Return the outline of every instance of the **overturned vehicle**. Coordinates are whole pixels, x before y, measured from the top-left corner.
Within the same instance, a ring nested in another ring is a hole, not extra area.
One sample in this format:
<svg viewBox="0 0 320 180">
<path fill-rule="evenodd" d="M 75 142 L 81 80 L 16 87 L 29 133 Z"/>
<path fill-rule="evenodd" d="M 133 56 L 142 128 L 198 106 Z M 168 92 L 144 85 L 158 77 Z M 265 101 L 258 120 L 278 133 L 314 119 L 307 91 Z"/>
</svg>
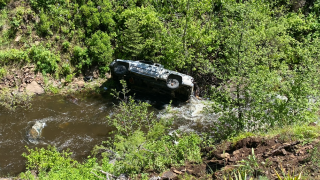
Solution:
<svg viewBox="0 0 320 180">
<path fill-rule="evenodd" d="M 167 94 L 175 98 L 188 99 L 193 93 L 194 84 L 191 76 L 180 73 L 166 69 L 160 64 L 142 60 L 140 61 L 124 60 L 118 59 L 113 61 L 110 65 L 111 73 L 112 77 L 115 82 L 119 83 L 120 79 L 124 79 L 127 83 L 129 88 L 136 90 L 145 90 L 149 91 L 163 94 Z"/>
</svg>

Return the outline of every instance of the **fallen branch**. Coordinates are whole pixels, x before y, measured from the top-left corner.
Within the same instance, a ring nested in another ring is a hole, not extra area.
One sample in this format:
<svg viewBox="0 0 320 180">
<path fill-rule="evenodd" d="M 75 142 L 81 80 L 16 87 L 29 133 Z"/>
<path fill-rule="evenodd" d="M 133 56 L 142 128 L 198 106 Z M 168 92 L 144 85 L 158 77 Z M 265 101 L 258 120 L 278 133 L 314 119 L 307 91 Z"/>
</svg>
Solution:
<svg viewBox="0 0 320 180">
<path fill-rule="evenodd" d="M 100 172 L 106 175 L 107 180 L 111 180 L 109 178 L 110 175 L 112 178 L 116 178 L 118 177 L 114 175 L 107 172 L 105 172 L 102 170 L 100 170 Z"/>
</svg>

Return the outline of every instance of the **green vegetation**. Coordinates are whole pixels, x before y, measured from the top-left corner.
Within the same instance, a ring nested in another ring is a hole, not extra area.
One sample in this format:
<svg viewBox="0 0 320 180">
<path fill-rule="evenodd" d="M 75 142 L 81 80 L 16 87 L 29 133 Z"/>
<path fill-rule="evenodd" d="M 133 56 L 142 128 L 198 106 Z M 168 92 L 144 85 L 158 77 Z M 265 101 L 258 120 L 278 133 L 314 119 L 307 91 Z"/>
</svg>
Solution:
<svg viewBox="0 0 320 180">
<path fill-rule="evenodd" d="M 236 136 L 234 136 L 227 140 L 235 144 L 240 140 L 249 137 L 259 137 L 272 138 L 278 135 L 280 139 L 284 141 L 302 141 L 309 142 L 314 140 L 318 137 L 320 136 L 320 130 L 318 126 L 311 126 L 307 124 L 309 123 L 302 123 L 304 124 L 293 125 L 281 126 L 274 128 L 267 130 L 269 131 L 263 130 L 264 131 L 247 132 L 242 132 L 240 133 Z"/>
<path fill-rule="evenodd" d="M 2 88 L 0 92 L 0 106 L 2 106 L 7 109 L 10 110 L 14 111 L 18 105 L 21 107 L 25 108 L 29 108 L 31 107 L 31 103 L 32 97 L 26 93 L 16 93 L 18 92 L 11 93 L 9 89 L 7 88 Z"/>
<path fill-rule="evenodd" d="M 319 74 L 320 64 L 320 0 L 302 2 L 289 0 L 249 0 L 245 1 L 227 0 L 175 0 L 171 1 L 139 0 L 124 1 L 104 0 L 55 1 L 33 0 L 20 2 L 10 5 L 8 0 L 0 0 L 0 77 L 6 76 L 12 66 L 20 67 L 28 63 L 36 64 L 36 70 L 44 74 L 54 74 L 55 78 L 65 78 L 66 82 L 71 82 L 74 77 L 95 66 L 99 67 L 99 74 L 103 76 L 109 69 L 108 65 L 114 58 L 135 60 L 142 59 L 151 60 L 162 64 L 167 68 L 179 71 L 193 76 L 200 87 L 199 91 L 213 102 L 212 107 L 207 109 L 207 113 L 222 112 L 219 121 L 212 122 L 214 140 L 231 139 L 235 141 L 252 134 L 270 134 L 269 129 L 285 129 L 274 133 L 283 134 L 282 138 L 303 139 L 307 141 L 319 135 L 318 129 L 304 125 L 317 118 L 320 78 Z M 177 137 L 166 135 L 169 128 L 168 120 L 159 121 L 146 111 L 148 105 L 143 103 L 137 104 L 130 98 L 116 106 L 118 112 L 107 120 L 118 130 L 114 134 L 115 138 L 99 148 L 116 152 L 116 164 L 103 170 L 117 175 L 125 172 L 133 176 L 147 169 L 161 171 L 173 165 L 182 164 L 185 160 L 200 162 L 199 150 L 200 136 L 192 134 Z M 52 168 L 45 169 L 35 166 L 29 166 L 29 169 L 35 169 L 42 172 L 42 178 L 56 177 L 52 173 L 59 173 Z M 88 166 L 103 167 L 104 161 L 94 165 L 71 163 L 65 166 L 83 168 Z M 97 171 L 93 171 L 97 174 L 87 173 L 90 177 L 103 176 Z M 293 131 L 285 132 L 286 127 L 295 127 Z M 49 87 L 50 92 L 56 93 L 57 89 Z M 56 152 L 55 156 L 61 155 L 51 148 L 48 152 Z M 32 158 L 37 151 L 30 151 Z M 64 155 L 64 160 L 69 162 L 68 157 Z M 6 97 L 0 94 L 0 99 Z M 9 106 L 14 106 L 15 102 Z M 176 146 L 175 141 L 179 142 Z"/>
<path fill-rule="evenodd" d="M 28 153 L 23 155 L 27 160 L 27 172 L 20 174 L 20 178 L 33 179 L 31 172 L 33 170 L 38 171 L 38 179 L 98 179 L 103 176 L 102 171 L 112 174 L 112 176 L 118 176 L 123 173 L 135 177 L 146 170 L 160 172 L 167 169 L 171 166 L 183 165 L 185 161 L 201 163 L 200 144 L 201 140 L 199 136 L 194 134 L 167 135 L 171 122 L 163 119 L 158 121 L 153 114 L 148 112 L 149 104 L 145 103 L 136 104 L 130 96 L 126 101 L 125 95 L 127 91 L 124 89 L 122 92 L 124 96 L 119 105 L 115 106 L 115 115 L 107 118 L 107 122 L 114 126 L 117 130 L 113 132 L 114 137 L 103 144 L 94 148 L 94 154 L 101 154 L 102 158 L 98 160 L 96 157 L 89 157 L 86 163 L 80 163 L 70 158 L 71 153 L 67 152 L 59 153 L 55 148 L 50 146 L 46 149 L 42 148 L 33 150 L 27 148 Z M 111 160 L 115 161 L 114 164 L 108 162 Z M 115 98 L 120 98 L 119 93 Z"/>
</svg>

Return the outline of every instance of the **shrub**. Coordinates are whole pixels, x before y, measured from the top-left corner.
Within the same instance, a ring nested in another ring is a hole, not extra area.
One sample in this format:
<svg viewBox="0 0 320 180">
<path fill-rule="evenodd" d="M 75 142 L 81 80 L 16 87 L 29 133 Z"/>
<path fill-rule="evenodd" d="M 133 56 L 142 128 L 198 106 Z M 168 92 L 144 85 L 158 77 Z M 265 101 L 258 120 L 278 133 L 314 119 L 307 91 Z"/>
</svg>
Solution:
<svg viewBox="0 0 320 180">
<path fill-rule="evenodd" d="M 58 67 L 58 63 L 60 60 L 60 56 L 58 53 L 57 55 L 48 50 L 41 46 L 33 46 L 30 51 L 30 59 L 37 64 L 37 70 L 42 72 L 44 74 L 49 73 L 53 73 L 57 71 Z"/>
<path fill-rule="evenodd" d="M 6 6 L 7 3 L 11 1 L 9 0 L 0 0 L 0 9 L 1 9 Z"/>
<path fill-rule="evenodd" d="M 63 4 L 66 2 L 63 0 L 30 0 L 30 4 L 32 8 L 39 10 L 41 9 L 45 9 L 49 8 L 50 5 L 59 4 Z"/>
<path fill-rule="evenodd" d="M 100 149 L 111 149 L 114 153 L 109 154 L 110 150 L 102 155 L 106 158 L 111 157 L 115 157 L 117 160 L 114 166 L 114 170 L 115 174 L 128 173 L 132 176 L 136 175 L 147 169 L 149 170 L 162 171 L 173 165 L 182 165 L 185 161 L 196 162 L 201 162 L 200 149 L 200 137 L 195 134 L 181 134 L 181 136 L 177 137 L 173 135 L 166 135 L 172 122 L 169 120 L 157 120 L 153 113 L 148 111 L 149 104 L 145 103 L 135 103 L 131 96 L 127 97 L 126 85 L 122 80 L 122 84 L 124 88 L 121 93 L 124 99 L 122 99 L 119 92 L 113 93 L 116 98 L 120 99 L 120 103 L 115 108 L 114 115 L 107 117 L 108 121 L 107 122 L 115 127 L 117 131 L 114 131 L 114 139 L 108 142 L 106 146 L 98 146 L 95 148 L 95 152 Z"/>
<path fill-rule="evenodd" d="M 3 65 L 17 63 L 24 62 L 29 62 L 28 53 L 29 52 L 25 51 L 14 49 L 9 49 L 11 50 L 1 51 L 0 52 L 0 64 Z"/>
<path fill-rule="evenodd" d="M 64 51 L 67 51 L 68 50 L 70 46 L 70 42 L 66 41 L 62 43 L 62 47 Z"/>
<path fill-rule="evenodd" d="M 86 48 L 82 48 L 79 46 L 75 46 L 73 50 L 73 53 L 72 64 L 75 65 L 78 70 L 78 72 L 81 72 L 83 70 L 84 66 L 88 66 L 91 65 L 91 61 L 88 56 L 87 51 L 87 49 Z"/>
<path fill-rule="evenodd" d="M 0 80 L 5 74 L 6 76 L 6 69 L 2 67 L 0 69 Z"/>
<path fill-rule="evenodd" d="M 71 67 L 69 63 L 63 63 L 61 71 L 64 76 L 66 76 L 70 74 L 72 70 L 71 71 Z"/>
<path fill-rule="evenodd" d="M 65 81 L 68 83 L 72 82 L 72 80 L 75 74 L 68 74 L 66 77 Z"/>
<path fill-rule="evenodd" d="M 91 172 L 96 171 L 95 174 L 102 176 L 104 175 L 100 172 L 95 169 L 98 165 L 95 158 L 89 158 L 85 163 L 81 164 L 74 160 L 70 157 L 71 153 L 67 151 L 58 152 L 55 147 L 49 146 L 48 145 L 47 149 L 43 148 L 39 148 L 31 149 L 27 148 L 28 153 L 24 153 L 23 155 L 27 160 L 26 166 L 27 172 L 19 174 L 20 178 L 25 179 L 30 179 L 27 177 L 32 177 L 30 171 L 35 169 L 38 173 L 38 178 L 41 179 L 99 179 Z M 103 166 L 99 169 L 106 171 L 110 171 L 111 165 L 107 166 Z"/>
<path fill-rule="evenodd" d="M 55 41 L 59 41 L 60 40 L 60 36 L 56 35 L 58 36 L 55 36 Z"/>
<path fill-rule="evenodd" d="M 97 31 L 96 33 L 91 36 L 91 38 L 86 41 L 86 42 L 89 47 L 89 52 L 90 56 L 93 61 L 93 63 L 99 64 L 101 68 L 99 69 L 103 72 L 109 70 L 108 66 L 111 62 L 112 60 L 112 56 L 113 50 L 111 46 L 110 39 L 110 38 L 107 33 L 101 32 L 102 31 Z"/>
<path fill-rule="evenodd" d="M 51 24 L 52 24 L 49 19 L 49 18 L 45 13 L 41 13 L 40 16 L 40 22 L 38 26 L 38 33 L 44 36 L 48 35 L 52 35 L 53 34 L 50 29 Z"/>
</svg>

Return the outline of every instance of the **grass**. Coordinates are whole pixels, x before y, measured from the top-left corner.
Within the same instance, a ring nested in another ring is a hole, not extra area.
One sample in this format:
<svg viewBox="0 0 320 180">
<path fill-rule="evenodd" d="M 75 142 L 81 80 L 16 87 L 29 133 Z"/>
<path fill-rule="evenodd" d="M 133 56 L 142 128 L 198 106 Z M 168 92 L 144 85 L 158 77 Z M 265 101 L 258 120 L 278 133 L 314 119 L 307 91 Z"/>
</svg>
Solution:
<svg viewBox="0 0 320 180">
<path fill-rule="evenodd" d="M 275 136 L 279 136 L 279 140 L 280 139 L 284 141 L 309 141 L 309 142 L 314 140 L 315 139 L 320 136 L 320 130 L 319 125 L 311 126 L 310 127 L 309 122 L 307 123 L 301 124 L 289 125 L 282 127 L 278 127 L 271 129 L 266 132 L 260 131 L 254 133 L 252 132 L 243 132 L 234 137 L 231 138 L 226 141 L 233 142 L 231 143 L 235 144 L 239 141 L 245 138 L 252 137 L 257 137 L 269 139 L 275 137 Z"/>
</svg>

